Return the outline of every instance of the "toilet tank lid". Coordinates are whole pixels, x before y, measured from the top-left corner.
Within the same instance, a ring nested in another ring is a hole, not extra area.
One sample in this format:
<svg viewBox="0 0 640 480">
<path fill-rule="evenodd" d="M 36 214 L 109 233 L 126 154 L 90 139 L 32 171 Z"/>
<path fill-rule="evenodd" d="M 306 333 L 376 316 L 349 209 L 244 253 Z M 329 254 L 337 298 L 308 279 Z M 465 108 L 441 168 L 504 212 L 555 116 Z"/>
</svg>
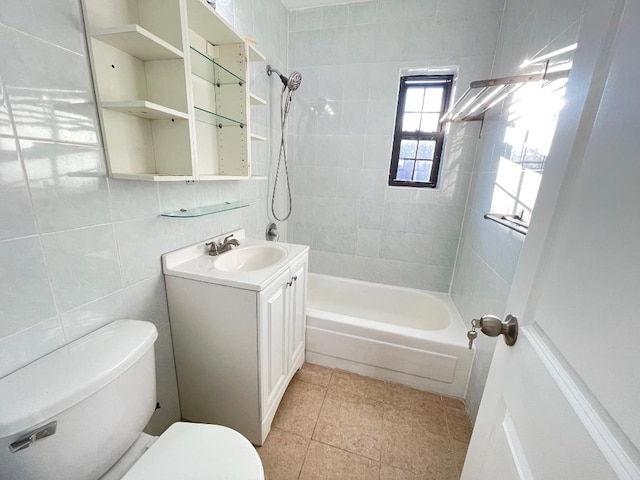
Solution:
<svg viewBox="0 0 640 480">
<path fill-rule="evenodd" d="M 140 359 L 153 345 L 157 336 L 157 330 L 152 323 L 133 320 L 117 320 L 63 347 L 0 379 L 0 439 L 22 432 L 26 433 L 32 428 L 47 421 L 55 420 L 55 416 L 90 396 L 112 381 Z"/>
</svg>

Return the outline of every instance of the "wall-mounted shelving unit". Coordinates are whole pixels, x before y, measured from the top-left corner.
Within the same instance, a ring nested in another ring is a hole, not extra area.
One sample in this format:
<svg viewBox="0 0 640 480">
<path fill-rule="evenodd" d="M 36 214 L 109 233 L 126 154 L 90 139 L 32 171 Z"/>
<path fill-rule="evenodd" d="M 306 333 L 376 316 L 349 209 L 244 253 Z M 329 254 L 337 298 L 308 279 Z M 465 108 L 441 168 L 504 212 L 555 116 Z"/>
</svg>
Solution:
<svg viewBox="0 0 640 480">
<path fill-rule="evenodd" d="M 543 85 L 561 79 L 568 78 L 571 69 L 573 53 L 577 46 L 577 42 L 550 52 L 541 53 L 523 62 L 519 68 L 530 70 L 530 73 L 505 77 L 474 81 L 453 106 L 442 118 L 440 122 L 453 122 L 482 121 L 487 111 L 514 93 L 524 85 L 533 82 L 544 82 Z"/>
<path fill-rule="evenodd" d="M 495 105 L 514 93 L 525 84 L 535 82 L 551 81 L 568 77 L 569 69 L 559 71 L 542 73 L 481 80 L 471 82 L 470 86 L 450 110 L 442 117 L 441 122 L 455 122 L 480 121 L 484 119 L 484 114 Z"/>
<path fill-rule="evenodd" d="M 83 8 L 99 114 L 109 174 L 115 178 L 157 181 L 242 179 L 251 178 L 250 141 L 267 139 L 250 133 L 250 105 L 266 105 L 264 100 L 250 93 L 247 62 L 266 60 L 252 44 L 247 42 L 213 9 L 203 0 L 111 0 L 82 0 Z"/>
</svg>

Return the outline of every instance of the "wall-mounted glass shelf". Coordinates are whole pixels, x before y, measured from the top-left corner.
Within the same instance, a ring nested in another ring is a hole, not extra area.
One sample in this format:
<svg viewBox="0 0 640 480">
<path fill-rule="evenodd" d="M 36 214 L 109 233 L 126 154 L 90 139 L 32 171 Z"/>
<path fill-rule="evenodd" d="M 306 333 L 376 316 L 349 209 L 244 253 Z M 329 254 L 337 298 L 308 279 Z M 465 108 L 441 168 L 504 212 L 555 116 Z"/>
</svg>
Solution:
<svg viewBox="0 0 640 480">
<path fill-rule="evenodd" d="M 240 201 L 234 202 L 225 202 L 225 203 L 189 209 L 181 209 L 177 211 L 162 213 L 161 215 L 166 217 L 187 218 L 199 217 L 202 216 L 219 213 L 240 208 L 249 207 L 248 203 Z"/>
<path fill-rule="evenodd" d="M 241 86 L 245 85 L 245 80 L 218 63 L 210 57 L 191 46 L 191 54 L 192 74 L 196 75 L 204 80 L 217 86 L 228 85 L 237 85 Z"/>
<path fill-rule="evenodd" d="M 195 120 L 201 122 L 210 124 L 218 126 L 219 128 L 228 127 L 238 127 L 243 128 L 246 126 L 243 122 L 229 118 L 224 116 L 200 107 L 194 106 L 195 116 Z"/>
</svg>

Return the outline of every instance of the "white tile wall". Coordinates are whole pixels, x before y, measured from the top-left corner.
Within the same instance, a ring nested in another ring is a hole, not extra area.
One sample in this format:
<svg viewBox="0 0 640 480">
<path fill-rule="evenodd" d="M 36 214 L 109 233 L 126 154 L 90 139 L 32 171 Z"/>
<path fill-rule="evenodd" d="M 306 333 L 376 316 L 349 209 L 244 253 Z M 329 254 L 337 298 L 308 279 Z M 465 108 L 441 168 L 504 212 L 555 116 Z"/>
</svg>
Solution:
<svg viewBox="0 0 640 480">
<path fill-rule="evenodd" d="M 114 292 L 122 287 L 122 281 L 114 233 L 112 225 L 103 225 L 93 227 L 64 231 L 52 234 L 41 235 L 41 239 L 47 264 L 52 287 L 58 308 L 64 312 Z"/>
<path fill-rule="evenodd" d="M 158 399 L 162 406 L 155 414 L 147 430 L 157 434 L 180 417 L 167 304 L 160 262 L 161 253 L 243 226 L 250 236 L 262 237 L 267 223 L 267 182 L 208 182 L 164 184 L 108 179 L 102 153 L 79 0 L 35 0 L 29 3 L 0 0 L 0 377 L 117 318 L 131 318 L 152 321 L 160 330 L 156 348 Z M 287 71 L 288 13 L 279 0 L 233 0 L 220 11 L 242 34 L 257 39 L 259 48 L 274 66 Z M 278 115 L 279 85 L 267 78 L 263 63 L 253 64 L 251 74 L 256 91 L 268 101 L 268 106 L 252 108 L 255 130 L 272 138 L 279 129 Z M 248 201 L 251 207 L 197 219 L 177 220 L 158 216 L 161 211 L 238 200 Z M 271 173 L 271 142 L 253 143 L 254 172 L 264 175 Z"/>
<path fill-rule="evenodd" d="M 466 207 L 462 238 L 451 289 L 452 296 L 465 322 L 485 314 L 504 316 L 507 299 L 524 237 L 506 228 L 483 219 L 484 214 L 498 207 L 493 193 L 500 170 L 501 156 L 505 149 L 505 131 L 508 121 L 506 113 L 508 102 L 503 108 L 503 115 L 498 108 L 484 122 L 481 140 L 478 145 L 470 195 Z M 577 35 L 580 17 L 584 7 L 584 0 L 573 0 L 562 2 L 550 2 L 543 0 L 507 0 L 496 55 L 492 76 L 497 77 L 517 74 L 517 68 L 524 60 L 533 56 L 543 49 L 548 52 L 573 43 Z M 476 417 L 496 341 L 488 337 L 480 336 L 476 342 L 477 354 L 472 371 L 467 397 L 467 409 L 472 419 Z M 483 15 L 477 19 L 488 28 L 494 28 L 492 20 Z M 461 4 L 452 1 L 447 8 L 452 14 Z M 468 160 L 456 154 L 456 162 L 467 164 Z M 507 160 L 501 167 L 520 168 Z M 485 43 L 487 39 L 479 36 L 479 43 Z M 525 122 L 527 118 L 520 118 L 516 123 Z M 470 12 L 474 11 L 474 5 L 470 5 Z M 449 227 L 455 227 L 453 221 Z"/>
<path fill-rule="evenodd" d="M 6 337 L 56 315 L 56 309 L 46 264 L 40 241 L 36 236 L 7 240 L 0 242 L 0 265 L 2 265 L 2 275 L 0 279 L 0 300 L 2 319 L 0 326 L 0 337 Z"/>
<path fill-rule="evenodd" d="M 100 147 L 50 142 L 20 140 L 20 149 L 26 170 L 36 217 L 40 232 L 57 232 L 74 228 L 103 224 L 111 220 L 108 198 L 109 194 L 104 163 L 100 155 Z"/>
<path fill-rule="evenodd" d="M 503 7 L 502 1 L 441 1 L 380 0 L 372 2 L 304 10 L 292 12 L 289 46 L 290 69 L 300 70 L 303 76 L 302 86 L 294 96 L 290 141 L 292 145 L 290 158 L 294 179 L 294 212 L 289 239 L 296 242 L 308 242 L 316 253 L 312 258 L 311 270 L 392 284 L 448 291 L 455 259 L 478 135 L 477 126 L 452 126 L 448 135 L 441 182 L 437 190 L 390 188 L 387 184 L 400 69 L 405 67 L 454 65 L 459 67 L 461 83 L 458 91 L 464 91 L 470 80 L 482 78 L 490 71 Z M 340 234 L 326 225 L 351 227 Z"/>
</svg>

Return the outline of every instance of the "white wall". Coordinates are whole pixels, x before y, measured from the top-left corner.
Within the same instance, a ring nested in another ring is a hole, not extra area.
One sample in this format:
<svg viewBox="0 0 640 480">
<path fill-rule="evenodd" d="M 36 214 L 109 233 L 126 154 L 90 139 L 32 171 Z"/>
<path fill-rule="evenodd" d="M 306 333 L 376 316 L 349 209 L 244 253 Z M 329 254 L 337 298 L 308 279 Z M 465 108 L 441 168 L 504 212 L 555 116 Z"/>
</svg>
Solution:
<svg viewBox="0 0 640 480">
<path fill-rule="evenodd" d="M 148 430 L 155 434 L 180 418 L 168 314 L 160 254 L 242 226 L 250 236 L 262 237 L 267 223 L 267 182 L 242 182 L 150 183 L 108 179 L 102 154 L 79 0 L 35 0 L 27 3 L 0 0 L 0 377 L 115 319 L 126 318 L 149 320 L 158 326 L 159 336 L 156 347 L 158 379 L 158 399 L 163 407 L 156 412 Z M 285 66 L 288 13 L 279 0 L 237 0 L 219 10 L 243 34 L 259 40 L 258 48 L 274 62 Z M 268 98 L 270 107 L 254 107 L 252 112 L 256 131 L 269 137 L 277 134 L 276 87 L 272 87 L 261 63 L 254 66 L 252 74 L 258 95 Z M 195 219 L 173 219 L 159 216 L 159 212 L 245 199 L 252 207 Z M 270 142 L 254 145 L 253 157 L 256 174 L 267 174 Z"/>
<path fill-rule="evenodd" d="M 448 293 L 452 276 L 479 129 L 479 124 L 452 125 L 447 138 L 440 182 L 438 189 L 418 189 L 387 186 L 400 69 L 406 67 L 458 66 L 458 96 L 474 80 L 487 77 L 491 69 L 504 0 L 453 1 L 449 0 L 379 0 L 368 2 L 295 11 L 291 15 L 289 43 L 289 70 L 299 70 L 303 76 L 302 86 L 294 95 L 294 106 L 290 126 L 290 160 L 294 193 L 294 209 L 290 226 L 290 240 L 311 245 L 310 266 L 311 271 Z"/>
<path fill-rule="evenodd" d="M 504 194 L 504 179 L 508 177 L 524 184 L 532 182 L 529 195 L 522 193 L 520 201 L 532 208 L 537 190 L 535 174 L 525 171 L 510 159 L 520 160 L 527 144 L 525 134 L 540 121 L 534 110 L 520 107 L 517 115 L 513 114 L 518 97 L 514 97 L 500 108 L 494 109 L 485 120 L 477 152 L 470 195 L 466 208 L 461 243 L 451 289 L 452 296 L 464 320 L 468 322 L 484 314 L 505 315 L 506 303 L 524 236 L 483 218 L 485 213 L 498 209 L 497 213 L 514 213 L 519 210 Z M 497 48 L 492 78 L 524 73 L 518 69 L 524 60 L 570 45 L 576 41 L 585 2 L 581 0 L 557 2 L 549 0 L 507 0 Z M 480 335 L 476 342 L 477 354 L 473 368 L 467 398 L 467 409 L 472 419 L 476 416 L 496 341 L 503 341 Z M 531 218 L 527 210 L 524 218 Z"/>
</svg>

